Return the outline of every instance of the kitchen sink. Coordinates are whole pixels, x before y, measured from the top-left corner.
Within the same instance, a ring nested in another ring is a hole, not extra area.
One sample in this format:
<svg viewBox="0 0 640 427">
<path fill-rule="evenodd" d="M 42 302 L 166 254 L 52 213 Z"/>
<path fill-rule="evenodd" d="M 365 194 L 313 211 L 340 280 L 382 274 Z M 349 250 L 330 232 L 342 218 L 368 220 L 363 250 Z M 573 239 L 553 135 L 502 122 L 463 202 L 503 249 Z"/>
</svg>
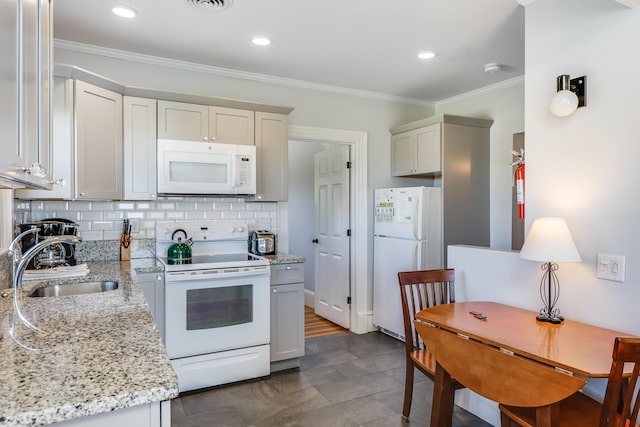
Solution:
<svg viewBox="0 0 640 427">
<path fill-rule="evenodd" d="M 119 283 L 118 281 L 93 281 L 89 282 L 73 283 L 47 286 L 35 289 L 28 294 L 29 297 L 55 297 L 86 294 L 97 293 L 110 291 L 118 289 Z"/>
</svg>

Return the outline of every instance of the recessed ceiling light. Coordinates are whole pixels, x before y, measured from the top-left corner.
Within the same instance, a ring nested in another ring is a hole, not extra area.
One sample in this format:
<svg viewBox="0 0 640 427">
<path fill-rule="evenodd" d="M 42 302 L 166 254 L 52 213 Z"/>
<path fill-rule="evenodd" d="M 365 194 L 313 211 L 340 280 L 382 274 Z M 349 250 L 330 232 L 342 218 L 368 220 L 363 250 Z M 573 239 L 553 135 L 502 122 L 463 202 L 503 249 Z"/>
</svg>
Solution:
<svg viewBox="0 0 640 427">
<path fill-rule="evenodd" d="M 435 52 L 431 51 L 422 51 L 417 54 L 417 57 L 420 59 L 430 59 L 435 57 Z"/>
<path fill-rule="evenodd" d="M 266 46 L 270 44 L 271 43 L 270 39 L 260 36 L 258 37 L 254 37 L 252 40 L 252 42 L 256 45 L 262 46 Z"/>
<path fill-rule="evenodd" d="M 117 6 L 112 9 L 113 13 L 121 17 L 128 18 L 132 18 L 136 16 L 136 11 L 133 9 L 129 7 L 125 6 Z"/>
</svg>

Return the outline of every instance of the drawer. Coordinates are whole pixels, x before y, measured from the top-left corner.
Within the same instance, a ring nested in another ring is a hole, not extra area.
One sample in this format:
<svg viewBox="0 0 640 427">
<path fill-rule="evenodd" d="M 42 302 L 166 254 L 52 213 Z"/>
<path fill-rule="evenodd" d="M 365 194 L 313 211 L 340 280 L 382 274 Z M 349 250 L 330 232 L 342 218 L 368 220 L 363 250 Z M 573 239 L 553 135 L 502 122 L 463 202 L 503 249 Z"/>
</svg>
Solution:
<svg viewBox="0 0 640 427">
<path fill-rule="evenodd" d="M 293 263 L 289 264 L 279 264 L 271 265 L 271 278 L 270 283 L 273 285 L 304 282 L 304 263 Z"/>
</svg>

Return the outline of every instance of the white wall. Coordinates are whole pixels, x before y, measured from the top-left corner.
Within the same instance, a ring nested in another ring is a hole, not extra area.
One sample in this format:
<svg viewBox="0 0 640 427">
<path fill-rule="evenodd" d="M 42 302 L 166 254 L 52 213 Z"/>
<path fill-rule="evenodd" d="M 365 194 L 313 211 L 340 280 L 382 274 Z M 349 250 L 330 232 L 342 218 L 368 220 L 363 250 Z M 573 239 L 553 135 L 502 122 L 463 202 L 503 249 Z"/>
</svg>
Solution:
<svg viewBox="0 0 640 427">
<path fill-rule="evenodd" d="M 494 248 L 507 249 L 511 248 L 511 211 L 512 184 L 511 165 L 513 160 L 512 151 L 513 134 L 524 131 L 524 78 L 517 78 L 503 83 L 436 103 L 436 114 L 454 114 L 495 120 L 490 130 L 490 246 Z"/>
<path fill-rule="evenodd" d="M 305 265 L 305 289 L 309 291 L 315 291 L 315 273 L 314 246 L 311 240 L 315 238 L 314 197 L 314 154 L 323 150 L 323 144 L 314 142 L 297 141 L 289 140 L 289 181 L 288 222 L 289 230 L 294 231 L 289 233 L 289 251 L 294 254 L 305 257 L 307 261 Z"/>
<path fill-rule="evenodd" d="M 638 265 L 640 249 L 637 244 L 639 230 L 640 204 L 636 196 L 640 190 L 639 145 L 640 124 L 637 100 L 640 96 L 640 86 L 633 84 L 640 72 L 640 57 L 636 54 L 640 37 L 640 10 L 627 8 L 609 0 L 539 0 L 526 7 L 526 55 L 525 124 L 527 155 L 526 197 L 528 226 L 535 217 L 560 216 L 566 219 L 583 260 L 570 275 L 562 274 L 562 309 L 568 317 L 588 320 L 593 323 L 640 335 L 640 311 L 636 308 L 640 297 L 640 272 Z M 548 104 L 555 91 L 555 77 L 561 74 L 569 74 L 573 77 L 587 75 L 587 105 L 568 118 L 558 118 L 550 114 Z M 626 255 L 626 283 L 613 282 L 595 278 L 597 252 Z"/>
<path fill-rule="evenodd" d="M 526 7 L 525 127 L 526 139 L 526 215 L 527 229 L 535 217 L 560 216 L 566 219 L 584 262 L 573 264 L 561 264 L 558 272 L 561 288 L 558 306 L 564 317 L 640 336 L 640 311 L 636 308 L 640 297 L 639 248 L 636 241 L 639 231 L 640 203 L 636 197 L 640 186 L 640 169 L 636 165 L 640 156 L 638 108 L 636 102 L 640 95 L 640 87 L 633 83 L 640 70 L 640 57 L 636 54 L 640 37 L 640 9 L 630 9 L 609 0 L 537 0 Z M 537 263 L 519 259 L 515 253 L 467 248 L 452 248 L 449 253 L 450 265 L 457 270 L 457 285 L 465 298 L 497 301 L 535 310 L 542 306 L 537 293 L 540 277 Z M 562 73 L 574 77 L 587 75 L 587 105 L 568 118 L 557 118 L 549 113 L 549 100 L 555 92 L 555 78 Z M 626 282 L 620 283 L 596 278 L 596 252 L 626 255 Z M 480 400 L 466 396 L 464 405 L 480 415 L 483 406 Z"/>
</svg>

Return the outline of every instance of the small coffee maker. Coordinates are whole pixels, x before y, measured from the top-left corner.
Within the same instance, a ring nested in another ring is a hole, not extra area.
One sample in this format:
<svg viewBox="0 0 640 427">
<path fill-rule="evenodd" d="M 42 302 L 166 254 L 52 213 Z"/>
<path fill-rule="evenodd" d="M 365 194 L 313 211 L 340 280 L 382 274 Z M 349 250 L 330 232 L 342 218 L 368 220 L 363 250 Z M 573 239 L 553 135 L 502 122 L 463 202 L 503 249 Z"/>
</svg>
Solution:
<svg viewBox="0 0 640 427">
<path fill-rule="evenodd" d="M 35 223 L 27 223 L 19 225 L 19 233 L 35 228 L 41 229 L 37 234 L 30 234 L 24 237 L 21 242 L 21 248 L 24 253 L 39 242 L 49 236 L 60 235 L 77 235 L 78 224 L 66 219 L 58 218 L 48 218 Z M 27 269 L 37 269 L 50 268 L 62 265 L 67 265 L 71 266 L 76 265 L 75 252 L 75 244 L 60 243 L 51 245 L 40 252 L 27 264 Z"/>
</svg>

